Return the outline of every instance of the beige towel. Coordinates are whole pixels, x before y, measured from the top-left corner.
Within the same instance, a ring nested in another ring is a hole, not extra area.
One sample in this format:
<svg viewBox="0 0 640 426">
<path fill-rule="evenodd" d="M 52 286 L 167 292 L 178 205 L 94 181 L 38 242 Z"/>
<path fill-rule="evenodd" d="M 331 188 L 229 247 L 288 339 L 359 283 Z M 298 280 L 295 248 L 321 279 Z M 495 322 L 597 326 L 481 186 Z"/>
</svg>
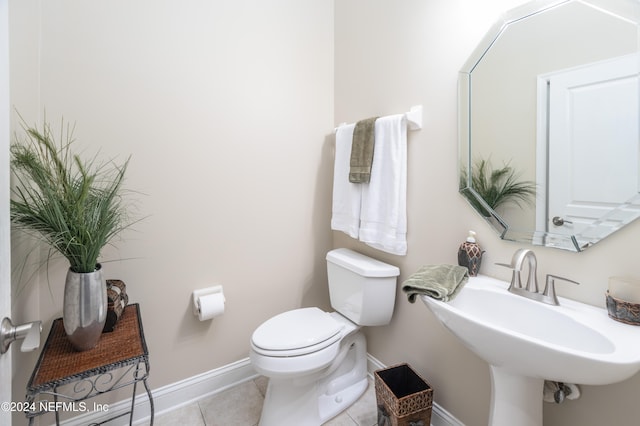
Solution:
<svg viewBox="0 0 640 426">
<path fill-rule="evenodd" d="M 417 295 L 422 294 L 427 295 L 435 299 L 447 302 L 454 298 L 468 280 L 468 269 L 462 266 L 441 264 L 443 265 L 426 265 L 422 267 L 408 278 L 402 285 L 402 290 L 407 294 L 409 302 L 414 303 Z"/>
<path fill-rule="evenodd" d="M 371 175 L 371 167 L 373 160 L 375 140 L 375 122 L 378 117 L 373 117 L 356 122 L 354 131 L 350 159 L 350 165 L 349 182 L 354 183 L 369 183 Z"/>
</svg>

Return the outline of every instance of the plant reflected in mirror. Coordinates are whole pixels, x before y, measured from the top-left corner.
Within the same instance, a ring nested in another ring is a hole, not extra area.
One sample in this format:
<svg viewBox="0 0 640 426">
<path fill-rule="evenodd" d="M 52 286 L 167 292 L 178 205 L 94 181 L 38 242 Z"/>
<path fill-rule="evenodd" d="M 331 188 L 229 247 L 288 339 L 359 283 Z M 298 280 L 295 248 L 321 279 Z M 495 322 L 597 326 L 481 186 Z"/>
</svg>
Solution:
<svg viewBox="0 0 640 426">
<path fill-rule="evenodd" d="M 472 169 L 470 179 L 466 167 L 462 167 L 461 171 L 459 187 L 463 189 L 469 185 L 494 211 L 498 211 L 500 207 L 510 203 L 514 203 L 520 207 L 524 205 L 533 205 L 536 193 L 536 185 L 533 181 L 519 181 L 520 174 L 508 163 L 499 168 L 493 168 L 490 160 L 478 159 Z M 492 216 L 480 202 L 477 199 L 466 192 L 462 192 L 465 196 L 474 207 L 486 217 Z"/>
</svg>

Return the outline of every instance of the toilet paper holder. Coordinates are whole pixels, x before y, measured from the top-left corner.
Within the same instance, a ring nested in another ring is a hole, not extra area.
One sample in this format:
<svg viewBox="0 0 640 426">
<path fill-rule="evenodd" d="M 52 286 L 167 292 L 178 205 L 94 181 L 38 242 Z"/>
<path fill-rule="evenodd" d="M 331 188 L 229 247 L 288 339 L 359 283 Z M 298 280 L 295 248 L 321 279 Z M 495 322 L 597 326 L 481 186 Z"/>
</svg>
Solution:
<svg viewBox="0 0 640 426">
<path fill-rule="evenodd" d="M 216 285 L 211 287 L 195 290 L 193 291 L 192 296 L 192 307 L 193 313 L 196 317 L 199 316 L 200 310 L 199 299 L 204 296 L 219 293 L 223 293 L 223 289 L 222 285 Z"/>
</svg>

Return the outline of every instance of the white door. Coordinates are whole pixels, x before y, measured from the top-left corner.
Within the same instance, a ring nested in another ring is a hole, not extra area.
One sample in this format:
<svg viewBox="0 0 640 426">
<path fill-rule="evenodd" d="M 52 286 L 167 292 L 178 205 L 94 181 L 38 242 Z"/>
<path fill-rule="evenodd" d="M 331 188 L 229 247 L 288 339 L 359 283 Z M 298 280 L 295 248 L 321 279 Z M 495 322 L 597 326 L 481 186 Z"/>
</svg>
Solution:
<svg viewBox="0 0 640 426">
<path fill-rule="evenodd" d="M 638 55 L 630 55 L 584 67 L 555 74 L 548 79 L 549 106 L 548 199 L 547 225 L 550 232 L 576 236 L 578 242 L 597 241 L 640 215 L 639 184 L 639 133 L 638 116 L 639 112 Z"/>
<path fill-rule="evenodd" d="M 9 87 L 8 0 L 0 0 L 0 320 L 5 317 L 10 317 L 11 311 L 10 260 L 10 245 L 9 240 L 10 236 L 9 213 L 9 140 L 10 136 L 9 123 L 10 110 Z M 0 405 L 11 401 L 11 350 L 0 356 Z M 0 410 L 0 425 L 11 425 L 11 413 L 3 406 Z"/>
</svg>

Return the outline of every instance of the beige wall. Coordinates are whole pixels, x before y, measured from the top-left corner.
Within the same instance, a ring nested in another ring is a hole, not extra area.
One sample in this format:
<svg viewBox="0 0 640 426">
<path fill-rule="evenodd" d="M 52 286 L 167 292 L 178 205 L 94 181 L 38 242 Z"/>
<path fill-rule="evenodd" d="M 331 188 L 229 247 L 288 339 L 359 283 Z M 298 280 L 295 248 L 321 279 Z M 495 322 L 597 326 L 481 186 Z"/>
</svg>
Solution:
<svg viewBox="0 0 640 426">
<path fill-rule="evenodd" d="M 105 259 L 131 259 L 104 264 L 108 276 L 125 279 L 132 300 L 141 304 L 152 364 L 151 385 L 156 388 L 247 357 L 249 335 L 259 323 L 278 312 L 303 305 L 327 306 L 324 254 L 330 247 L 348 246 L 402 267 L 401 281 L 424 263 L 455 262 L 457 248 L 469 228 L 478 231 L 480 243 L 487 251 L 482 272 L 506 279 L 508 274 L 492 264 L 507 260 L 520 245 L 500 241 L 457 193 L 456 78 L 460 66 L 499 13 L 524 2 L 520 0 L 481 2 L 470 0 L 358 0 L 329 2 L 300 0 L 219 2 L 189 0 L 179 2 L 125 1 L 12 0 L 11 6 L 11 73 L 12 103 L 29 118 L 36 119 L 45 107 L 52 120 L 63 116 L 77 122 L 76 138 L 91 152 L 99 148 L 104 156 L 132 156 L 128 185 L 140 192 L 140 213 L 150 216 L 125 235 L 125 241 L 104 254 Z M 409 254 L 405 257 L 385 255 L 329 230 L 333 141 L 330 134 L 335 123 L 404 111 L 416 103 L 425 105 L 424 129 L 409 135 Z M 369 352 L 387 364 L 408 361 L 431 381 L 437 402 L 469 426 L 487 424 L 490 390 L 488 367 L 447 333 L 421 304 L 410 305 L 399 291 L 392 325 L 368 330 Z M 640 231 L 637 223 L 580 254 L 537 248 L 541 274 L 556 273 L 581 281 L 581 287 L 559 287 L 560 293 L 601 307 L 608 275 L 636 275 L 635 237 Z M 640 414 L 634 396 L 640 389 L 639 376 L 617 385 L 584 388 L 581 400 L 557 406 L 545 405 L 545 425 L 577 424 L 589 426 L 632 423 Z M 48 323 L 61 313 L 61 285 L 65 268 L 62 262 L 50 271 L 51 296 L 45 279 L 21 293 L 13 307 L 17 316 L 40 315 Z M 190 291 L 214 283 L 224 284 L 228 312 L 212 322 L 198 323 L 190 312 Z M 35 358 L 17 358 L 13 395 L 21 395 Z"/>
<path fill-rule="evenodd" d="M 131 301 L 140 303 L 151 360 L 151 387 L 157 388 L 248 357 L 249 335 L 260 323 L 279 312 L 305 305 L 328 304 L 324 255 L 331 247 L 329 224 L 332 156 L 328 135 L 333 131 L 333 3 L 307 0 L 180 1 L 130 0 L 107 1 L 11 1 L 11 71 L 12 103 L 32 124 L 46 108 L 47 118 L 57 124 L 62 116 L 76 123 L 76 139 L 85 152 L 123 160 L 132 154 L 126 186 L 137 191 L 139 215 L 149 216 L 124 235 L 124 240 L 102 254 L 105 277 L 124 279 Z M 44 275 L 13 301 L 17 318 L 35 309 L 45 322 L 45 337 L 52 319 L 61 316 L 63 280 L 67 265 L 61 261 L 50 270 L 51 295 Z M 200 322 L 191 313 L 191 291 L 217 283 L 225 286 L 226 314 L 212 321 Z M 14 397 L 21 398 L 36 356 L 15 358 Z M 14 262 L 22 260 L 16 249 Z"/>
<path fill-rule="evenodd" d="M 470 0 L 406 0 L 399 2 L 376 0 L 336 1 L 336 69 L 335 122 L 352 121 L 372 115 L 400 112 L 415 104 L 424 104 L 425 124 L 423 130 L 409 133 L 408 228 L 408 253 L 406 257 L 386 255 L 369 248 L 340 233 L 334 232 L 334 246 L 348 246 L 401 266 L 400 282 L 424 263 L 455 263 L 458 245 L 465 239 L 468 228 L 477 230 L 480 245 L 487 251 L 481 272 L 508 280 L 509 272 L 492 264 L 507 261 L 520 245 L 501 241 L 457 193 L 456 74 L 477 43 L 501 12 L 525 3 L 521 0 L 482 2 Z M 369 352 L 387 365 L 407 361 L 424 374 L 434 388 L 435 400 L 468 426 L 487 425 L 490 393 L 490 380 L 488 366 L 458 343 L 419 302 L 412 306 L 398 290 L 396 309 L 391 326 L 367 329 Z M 608 277 L 614 275 L 640 276 L 637 270 L 636 238 L 640 233 L 640 222 L 634 224 L 581 254 L 537 248 L 539 275 L 554 273 L 581 281 L 581 287 L 559 286 L 560 293 L 585 302 L 604 307 L 604 294 Z M 640 408 L 635 401 L 640 390 L 640 375 L 619 384 L 597 387 L 583 387 L 583 398 L 560 405 L 545 404 L 545 426 L 575 425 L 633 424 L 640 415 Z"/>
</svg>

